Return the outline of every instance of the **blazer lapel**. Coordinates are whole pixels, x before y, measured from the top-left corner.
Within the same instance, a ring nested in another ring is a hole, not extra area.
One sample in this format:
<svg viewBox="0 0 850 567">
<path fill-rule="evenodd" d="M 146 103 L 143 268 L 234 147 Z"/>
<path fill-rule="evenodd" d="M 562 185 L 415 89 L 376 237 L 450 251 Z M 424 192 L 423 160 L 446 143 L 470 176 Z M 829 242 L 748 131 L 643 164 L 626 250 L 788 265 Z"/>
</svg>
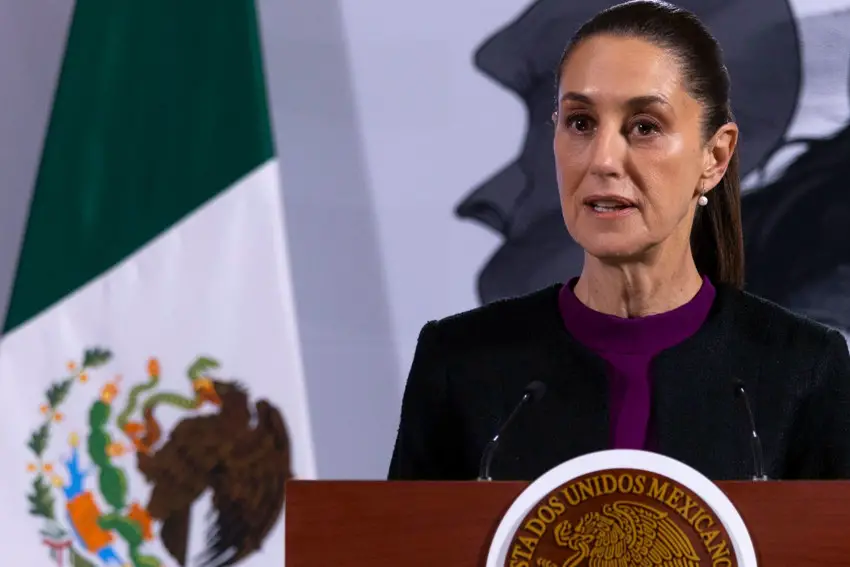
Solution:
<svg viewBox="0 0 850 567">
<path fill-rule="evenodd" d="M 700 471 L 713 480 L 749 479 L 753 473 L 750 441 L 750 429 L 745 408 L 735 392 L 735 382 L 741 380 L 751 396 L 757 385 L 758 363 L 750 357 L 742 356 L 731 340 L 723 340 L 734 336 L 723 332 L 724 320 L 705 327 L 687 341 L 660 354 L 654 361 L 651 372 L 653 377 L 653 417 L 656 428 L 659 452 L 678 460 Z"/>
<path fill-rule="evenodd" d="M 538 380 L 546 384 L 546 393 L 534 407 L 529 407 L 510 428 L 504 437 L 500 460 L 493 475 L 500 480 L 515 479 L 531 480 L 566 461 L 585 454 L 607 449 L 609 445 L 609 418 L 606 367 L 604 361 L 587 350 L 566 332 L 559 318 L 545 334 L 547 339 L 538 343 L 528 357 L 522 372 L 512 373 L 502 381 L 503 400 L 518 400 L 522 389 L 527 382 Z M 512 404 L 506 404 L 500 422 L 506 418 Z"/>
<path fill-rule="evenodd" d="M 575 457 L 609 448 L 609 394 L 606 363 L 602 359 L 586 349 L 565 331 L 560 329 L 544 357 L 552 363 L 546 380 L 548 393 L 542 400 L 536 414 L 536 429 L 542 433 L 539 450 L 549 453 L 546 464 L 549 469 Z"/>
</svg>

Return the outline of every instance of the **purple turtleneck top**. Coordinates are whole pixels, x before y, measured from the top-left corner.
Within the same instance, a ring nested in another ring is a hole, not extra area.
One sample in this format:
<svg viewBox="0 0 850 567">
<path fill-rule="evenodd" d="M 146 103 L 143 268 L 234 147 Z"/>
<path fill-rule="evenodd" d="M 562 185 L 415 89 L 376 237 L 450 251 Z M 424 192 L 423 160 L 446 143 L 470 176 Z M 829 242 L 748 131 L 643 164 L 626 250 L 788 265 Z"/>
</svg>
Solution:
<svg viewBox="0 0 850 567">
<path fill-rule="evenodd" d="M 574 278 L 562 287 L 559 296 L 559 306 L 566 330 L 578 341 L 607 361 L 609 379 L 610 443 L 612 449 L 655 449 L 655 441 L 648 430 L 651 404 L 651 378 L 649 370 L 652 359 L 659 353 L 676 345 L 695 334 L 707 318 L 717 292 L 707 277 L 696 295 L 687 303 L 669 312 L 638 318 L 622 318 L 595 311 L 580 302 L 573 291 L 578 278 Z"/>
</svg>

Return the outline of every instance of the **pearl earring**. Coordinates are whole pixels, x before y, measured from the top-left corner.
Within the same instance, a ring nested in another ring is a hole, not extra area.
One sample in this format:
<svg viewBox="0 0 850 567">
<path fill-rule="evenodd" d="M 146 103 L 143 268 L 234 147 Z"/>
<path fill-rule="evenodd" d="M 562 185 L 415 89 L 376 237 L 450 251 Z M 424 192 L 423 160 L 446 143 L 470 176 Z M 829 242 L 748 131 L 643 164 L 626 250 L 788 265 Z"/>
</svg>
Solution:
<svg viewBox="0 0 850 567">
<path fill-rule="evenodd" d="M 708 203 L 708 198 L 704 195 L 706 194 L 701 194 L 697 201 L 700 206 L 706 206 Z"/>
</svg>

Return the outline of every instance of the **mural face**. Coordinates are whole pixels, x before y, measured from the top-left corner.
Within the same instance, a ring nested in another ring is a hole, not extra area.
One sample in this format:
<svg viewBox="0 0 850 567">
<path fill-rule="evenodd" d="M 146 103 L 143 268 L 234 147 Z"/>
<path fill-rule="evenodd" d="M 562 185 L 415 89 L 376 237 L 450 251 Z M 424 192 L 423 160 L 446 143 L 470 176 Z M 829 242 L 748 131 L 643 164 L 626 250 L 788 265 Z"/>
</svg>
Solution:
<svg viewBox="0 0 850 567">
<path fill-rule="evenodd" d="M 581 24 L 599 11 L 617 3 L 609 0 L 562 1 L 538 0 L 513 21 L 487 39 L 474 56 L 479 70 L 522 97 L 530 122 L 519 157 L 466 196 L 455 210 L 459 218 L 475 220 L 499 232 L 505 241 L 479 273 L 478 290 L 481 302 L 523 294 L 579 274 L 584 253 L 566 231 L 560 208 L 552 147 L 553 125 L 551 120 L 556 94 L 554 72 L 566 43 Z M 850 126 L 822 139 L 801 141 L 803 150 L 781 175 L 745 193 L 743 207 L 747 261 L 747 289 L 841 329 L 850 329 L 850 194 L 844 184 L 850 175 Z M 739 143 L 742 178 L 760 172 L 777 152 L 800 142 L 788 139 L 787 131 L 797 110 L 803 79 L 799 25 L 787 0 L 680 0 L 677 4 L 699 15 L 722 45 L 733 83 L 733 111 L 741 132 Z"/>
</svg>

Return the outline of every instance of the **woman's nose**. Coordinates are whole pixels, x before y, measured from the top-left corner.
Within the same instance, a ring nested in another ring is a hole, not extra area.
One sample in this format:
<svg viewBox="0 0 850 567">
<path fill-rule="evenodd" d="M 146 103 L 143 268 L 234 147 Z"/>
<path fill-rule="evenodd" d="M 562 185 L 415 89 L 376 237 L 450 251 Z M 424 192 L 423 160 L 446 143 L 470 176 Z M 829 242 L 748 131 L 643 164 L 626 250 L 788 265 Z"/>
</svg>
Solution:
<svg viewBox="0 0 850 567">
<path fill-rule="evenodd" d="M 620 129 L 612 126 L 600 126 L 594 134 L 591 146 L 590 165 L 590 173 L 603 177 L 620 177 L 623 172 L 623 165 L 627 148 L 627 142 Z"/>
</svg>

